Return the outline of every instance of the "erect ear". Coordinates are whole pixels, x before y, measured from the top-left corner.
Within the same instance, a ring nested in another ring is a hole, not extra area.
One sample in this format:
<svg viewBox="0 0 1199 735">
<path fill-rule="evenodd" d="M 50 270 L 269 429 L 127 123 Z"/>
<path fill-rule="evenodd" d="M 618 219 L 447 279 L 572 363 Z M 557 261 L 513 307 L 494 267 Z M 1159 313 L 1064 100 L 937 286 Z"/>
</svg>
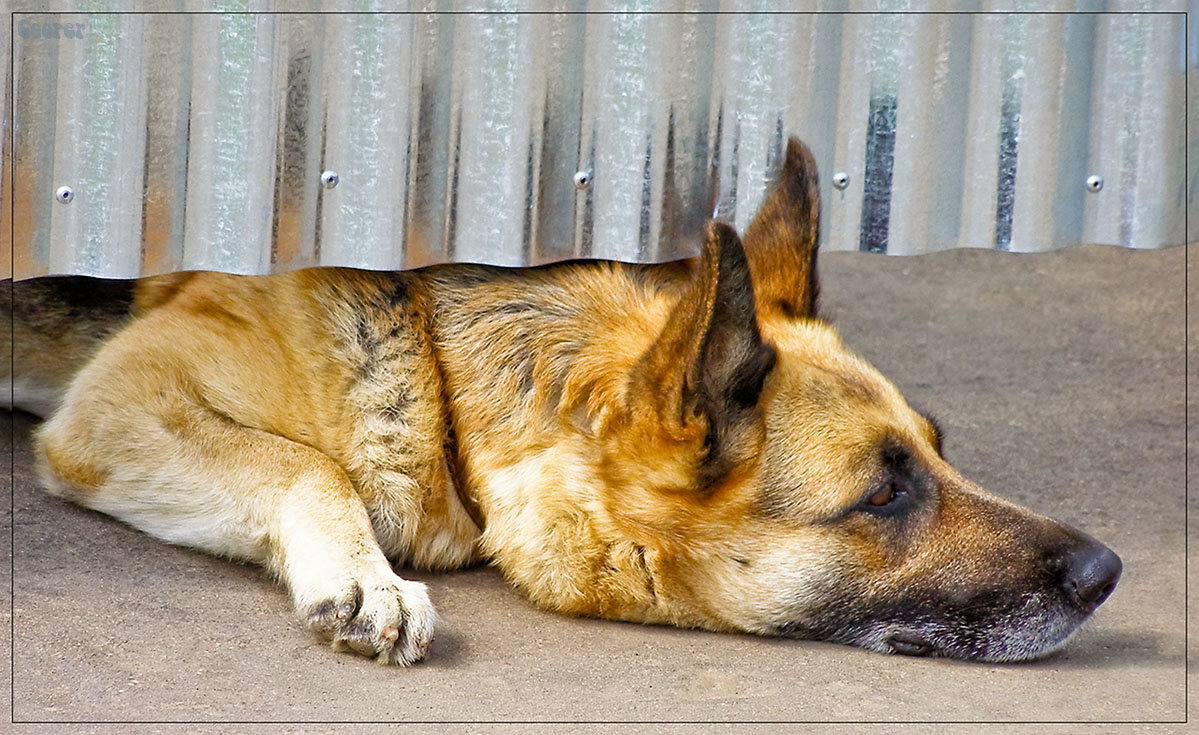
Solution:
<svg viewBox="0 0 1199 735">
<path fill-rule="evenodd" d="M 820 197 L 817 167 L 811 151 L 795 136 L 788 141 L 784 165 L 780 176 L 768 191 L 765 201 L 746 231 L 744 245 L 753 278 L 759 313 L 764 316 L 779 315 L 788 318 L 815 317 L 817 313 L 818 286 L 816 265 L 819 235 Z"/>
<path fill-rule="evenodd" d="M 682 441 L 702 436 L 707 452 L 700 472 L 703 485 L 725 473 L 729 467 L 748 458 L 754 449 L 746 428 L 752 424 L 763 383 L 775 362 L 775 349 L 762 341 L 756 320 L 755 299 L 749 263 L 735 231 L 726 223 L 710 222 L 696 273 L 673 310 L 657 340 L 642 357 L 633 374 L 633 390 L 652 402 L 658 425 Z"/>
</svg>

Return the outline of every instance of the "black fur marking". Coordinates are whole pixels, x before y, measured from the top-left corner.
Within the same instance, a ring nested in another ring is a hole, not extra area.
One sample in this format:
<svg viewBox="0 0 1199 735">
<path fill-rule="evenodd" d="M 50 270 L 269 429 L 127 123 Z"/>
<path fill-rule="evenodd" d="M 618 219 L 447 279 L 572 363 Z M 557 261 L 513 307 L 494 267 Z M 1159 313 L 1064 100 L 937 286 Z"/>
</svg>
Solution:
<svg viewBox="0 0 1199 735">
<path fill-rule="evenodd" d="M 880 454 L 884 467 L 893 472 L 900 473 L 908 473 L 912 455 L 910 449 L 901 441 L 893 437 L 888 437 L 883 442 L 880 450 Z"/>
<path fill-rule="evenodd" d="M 815 636 L 804 636 L 809 627 L 804 626 L 797 622 L 789 622 L 780 624 L 774 626 L 774 634 L 780 637 L 793 638 L 811 638 Z"/>
<path fill-rule="evenodd" d="M 395 404 L 390 404 L 382 406 L 378 409 L 380 414 L 386 419 L 390 421 L 400 421 L 404 419 L 406 414 L 405 410 L 410 402 L 407 397 L 401 396 Z"/>
<path fill-rule="evenodd" d="M 372 640 L 377 635 L 376 626 L 372 620 L 360 616 L 352 619 L 343 625 L 339 632 L 339 638 L 348 639 L 354 639 L 366 641 Z"/>
<path fill-rule="evenodd" d="M 777 358 L 775 349 L 763 342 L 757 324 L 755 299 L 748 261 L 740 241 L 729 226 L 713 222 L 708 235 L 719 243 L 719 263 L 713 312 L 704 340 L 700 367 L 701 375 L 698 391 L 698 405 L 708 419 L 708 431 L 705 437 L 706 459 L 699 483 L 706 488 L 732 466 L 747 457 L 736 456 L 739 435 L 753 418 L 766 375 L 773 369 Z"/>
<path fill-rule="evenodd" d="M 532 392 L 535 386 L 534 375 L 536 360 L 532 342 L 526 331 L 522 329 L 513 335 L 519 356 L 516 362 L 512 363 L 509 368 L 518 380 L 518 388 L 519 392 L 526 395 Z"/>
<path fill-rule="evenodd" d="M 652 573 L 649 568 L 646 558 L 646 552 L 643 546 L 634 546 L 637 555 L 639 564 L 644 572 L 647 591 L 651 597 L 656 597 L 656 589 Z"/>
<path fill-rule="evenodd" d="M 321 601 L 310 608 L 308 614 L 308 618 L 313 621 L 323 623 L 336 617 L 336 609 L 337 605 L 334 600 L 330 598 Z"/>
<path fill-rule="evenodd" d="M 388 305 L 393 309 L 407 304 L 410 298 L 410 290 L 406 279 L 402 278 L 397 278 L 394 282 L 393 288 L 388 297 Z"/>
<path fill-rule="evenodd" d="M 777 360 L 777 352 L 773 346 L 760 342 L 743 361 L 742 368 L 725 389 L 725 403 L 729 408 L 740 409 L 751 407 L 757 404 L 766 377 L 773 368 Z"/>
<path fill-rule="evenodd" d="M 53 299 L 66 306 L 72 318 L 85 316 L 98 311 L 123 315 L 129 313 L 133 303 L 135 281 L 131 280 L 105 279 L 81 276 L 65 276 L 41 279 L 36 282 L 47 298 Z"/>
<path fill-rule="evenodd" d="M 715 421 L 709 421 L 707 427 L 703 444 L 707 459 L 710 461 L 715 458 L 718 442 L 718 428 Z"/>
<path fill-rule="evenodd" d="M 812 246 L 810 255 L 807 274 L 807 302 L 804 307 L 804 316 L 811 318 L 819 318 L 819 299 L 820 287 L 817 269 L 818 251 L 818 246 Z M 815 236 L 817 243 L 819 240 L 819 218 L 814 226 L 816 232 Z"/>
<path fill-rule="evenodd" d="M 746 256 L 734 233 L 722 242 L 715 308 L 705 342 L 703 358 L 704 386 L 711 409 L 722 411 L 742 409 L 756 405 L 766 374 L 773 368 L 776 357 L 773 347 L 763 344 L 757 325 L 755 300 Z"/>
<path fill-rule="evenodd" d="M 356 325 L 358 343 L 369 360 L 375 357 L 379 349 L 380 344 L 366 317 L 361 315 L 357 320 Z"/>
<path fill-rule="evenodd" d="M 389 340 L 394 340 L 406 334 L 412 329 L 412 325 L 402 320 L 394 323 L 387 336 Z"/>
<path fill-rule="evenodd" d="M 345 605 L 350 605 L 351 611 L 347 618 L 353 618 L 360 609 L 364 598 L 363 590 L 360 585 L 354 583 L 350 600 L 339 602 L 333 598 L 327 598 L 315 604 L 309 608 L 308 619 L 311 624 L 322 630 L 329 631 L 343 624 L 338 615 L 340 608 Z"/>
<path fill-rule="evenodd" d="M 605 571 L 610 575 L 614 576 L 618 574 L 618 570 L 612 561 L 613 547 L 612 543 L 606 543 L 603 558 L 603 566 Z"/>
<path fill-rule="evenodd" d="M 478 311 L 470 312 L 465 321 L 464 328 L 469 329 L 481 323 L 487 324 L 497 317 L 508 323 L 515 320 L 504 318 L 509 317 L 526 316 L 526 324 L 539 317 L 547 316 L 565 319 L 577 315 L 577 310 L 550 303 L 539 303 L 528 301 L 514 301 L 504 303 Z"/>
<path fill-rule="evenodd" d="M 524 301 L 515 301 L 502 304 L 490 310 L 490 314 L 502 314 L 509 315 L 543 311 L 541 307 L 530 302 Z M 486 315 L 489 312 L 483 312 L 480 316 Z"/>
</svg>

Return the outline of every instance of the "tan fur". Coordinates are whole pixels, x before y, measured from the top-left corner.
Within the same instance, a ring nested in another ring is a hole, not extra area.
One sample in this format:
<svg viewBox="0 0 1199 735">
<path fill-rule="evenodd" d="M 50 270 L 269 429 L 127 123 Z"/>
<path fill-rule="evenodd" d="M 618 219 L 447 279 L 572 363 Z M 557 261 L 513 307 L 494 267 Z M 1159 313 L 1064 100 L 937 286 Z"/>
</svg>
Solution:
<svg viewBox="0 0 1199 735">
<path fill-rule="evenodd" d="M 914 589 L 941 593 L 1038 586 L 1035 555 L 1074 532 L 987 495 L 965 481 L 938 455 L 935 429 L 816 317 L 815 259 L 819 202 L 814 164 L 804 146 L 792 140 L 780 181 L 742 243 L 727 225 L 710 225 L 702 255 L 689 263 L 651 266 L 582 262 L 521 271 L 456 265 L 386 275 L 331 268 L 252 278 L 202 272 L 149 279 L 137 287 L 133 321 L 110 338 L 78 374 L 37 436 L 39 464 L 47 489 L 171 541 L 263 564 L 280 576 L 313 629 L 336 644 L 389 663 L 410 663 L 425 655 L 436 619 L 424 586 L 398 578 L 389 563 L 444 569 L 488 559 L 536 603 L 559 612 L 714 629 L 829 638 L 883 650 L 907 618 L 888 607 Z M 1024 631 L 1062 617 L 1051 599 L 1032 612 L 1000 605 L 993 616 L 1016 643 L 961 630 L 940 652 L 970 658 L 1022 658 L 1056 645 L 1078 624 L 1072 617 L 1042 639 Z M 903 525 L 875 517 L 859 504 L 886 472 L 888 450 L 911 465 L 926 489 Z"/>
</svg>

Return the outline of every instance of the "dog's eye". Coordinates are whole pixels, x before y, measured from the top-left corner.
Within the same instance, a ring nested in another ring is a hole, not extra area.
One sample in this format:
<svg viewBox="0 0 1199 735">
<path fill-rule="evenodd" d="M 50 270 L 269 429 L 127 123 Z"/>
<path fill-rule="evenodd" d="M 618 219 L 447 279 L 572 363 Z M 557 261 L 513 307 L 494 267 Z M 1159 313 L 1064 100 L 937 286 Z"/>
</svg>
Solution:
<svg viewBox="0 0 1199 735">
<path fill-rule="evenodd" d="M 889 483 L 880 490 L 867 498 L 867 503 L 872 506 L 877 507 L 883 507 L 893 502 L 896 498 L 898 494 L 892 484 Z"/>
<path fill-rule="evenodd" d="M 878 513 L 889 514 L 904 505 L 901 501 L 906 498 L 907 492 L 894 481 L 890 481 L 862 501 L 862 506 L 865 510 Z"/>
</svg>

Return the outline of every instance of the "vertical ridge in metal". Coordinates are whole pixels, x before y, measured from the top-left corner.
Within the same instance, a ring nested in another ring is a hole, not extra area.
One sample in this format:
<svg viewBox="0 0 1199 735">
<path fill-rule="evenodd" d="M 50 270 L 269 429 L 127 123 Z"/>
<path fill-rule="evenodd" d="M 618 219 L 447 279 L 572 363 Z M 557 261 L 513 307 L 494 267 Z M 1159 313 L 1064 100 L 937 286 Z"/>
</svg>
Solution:
<svg viewBox="0 0 1199 735">
<path fill-rule="evenodd" d="M 18 278 L 58 272 L 124 277 L 195 268 L 260 274 L 318 264 L 394 270 L 456 260 L 518 266 L 582 257 L 648 262 L 693 255 L 705 219 L 715 214 L 745 228 L 778 168 L 786 134 L 798 134 L 812 146 L 823 176 L 825 249 L 917 253 L 963 246 L 1036 251 L 1082 242 L 1157 248 L 1185 242 L 1184 214 L 1198 193 L 1185 185 L 1184 79 L 1199 67 L 1199 55 L 1185 46 L 1183 14 L 939 15 L 846 12 L 872 9 L 858 0 L 826 0 L 821 13 L 779 15 L 753 0 L 709 0 L 677 10 L 737 11 L 732 14 L 638 14 L 589 0 L 553 0 L 548 14 L 520 14 L 514 1 L 449 16 L 436 1 L 411 14 L 25 14 L 16 16 L 17 37 L 0 39 L 6 65 L 2 243 Z M 45 24 L 77 24 L 81 35 L 46 37 Z M 1105 179 L 1098 193 L 1083 186 L 1091 174 Z M 848 177 L 844 189 L 830 186 L 835 171 Z M 75 195 L 68 203 L 54 197 L 66 185 Z"/>
</svg>

